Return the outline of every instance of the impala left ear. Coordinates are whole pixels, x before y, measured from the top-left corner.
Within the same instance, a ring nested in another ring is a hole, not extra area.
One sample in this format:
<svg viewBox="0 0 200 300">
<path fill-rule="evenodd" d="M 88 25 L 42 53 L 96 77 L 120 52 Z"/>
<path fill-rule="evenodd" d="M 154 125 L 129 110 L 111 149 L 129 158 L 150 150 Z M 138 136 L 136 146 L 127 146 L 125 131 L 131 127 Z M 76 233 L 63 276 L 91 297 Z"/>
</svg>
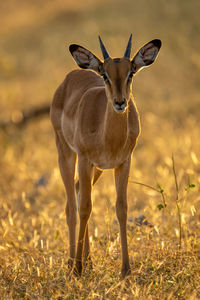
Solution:
<svg viewBox="0 0 200 300">
<path fill-rule="evenodd" d="M 97 72 L 99 72 L 102 65 L 102 62 L 90 51 L 83 47 L 76 44 L 71 44 L 69 48 L 69 50 L 71 53 L 74 59 L 80 68 L 87 69 L 91 69 Z"/>
<path fill-rule="evenodd" d="M 132 62 L 132 69 L 134 73 L 138 72 L 140 70 L 144 67 L 146 67 L 152 64 L 155 60 L 157 56 L 162 44 L 160 40 L 158 39 L 154 39 L 156 40 L 153 40 L 143 46 L 134 57 L 131 62 Z"/>
</svg>

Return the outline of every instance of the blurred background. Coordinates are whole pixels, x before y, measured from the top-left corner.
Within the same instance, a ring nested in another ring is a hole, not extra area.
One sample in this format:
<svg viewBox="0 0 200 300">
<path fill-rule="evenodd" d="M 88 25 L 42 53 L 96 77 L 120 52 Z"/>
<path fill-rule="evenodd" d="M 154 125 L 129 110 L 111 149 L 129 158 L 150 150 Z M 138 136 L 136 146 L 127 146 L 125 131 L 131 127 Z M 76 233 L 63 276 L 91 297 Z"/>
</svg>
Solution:
<svg viewBox="0 0 200 300">
<path fill-rule="evenodd" d="M 200 172 L 200 140 L 199 136 L 200 120 L 200 22 L 199 14 L 200 2 L 196 0 L 139 0 L 94 0 L 75 1 L 71 0 L 34 0 L 8 0 L 0 2 L 0 122 L 10 122 L 17 123 L 21 118 L 23 112 L 50 104 L 55 90 L 63 80 L 66 74 L 76 66 L 68 50 L 70 43 L 77 43 L 88 48 L 102 58 L 98 40 L 100 34 L 111 56 L 118 57 L 123 55 L 130 33 L 133 33 L 133 44 L 132 55 L 145 43 L 155 38 L 161 39 L 163 43 L 158 59 L 151 67 L 141 71 L 136 77 L 133 84 L 133 92 L 141 117 L 142 132 L 133 157 L 130 179 L 153 186 L 161 185 L 165 192 L 168 204 L 167 231 L 175 237 L 178 229 L 175 200 L 176 196 L 171 156 L 174 155 L 180 189 L 183 221 L 188 231 L 198 233 L 200 198 L 199 194 Z M 13 125 L 0 130 L 0 214 L 2 218 L 1 231 L 10 228 L 6 238 L 14 240 L 16 244 L 25 243 L 36 246 L 40 238 L 55 237 L 49 246 L 62 248 L 67 245 L 67 229 L 65 223 L 64 207 L 66 202 L 64 189 L 59 172 L 53 131 L 47 114 L 39 119 L 30 121 L 24 126 L 17 128 Z M 91 219 L 91 229 L 93 233 L 97 225 L 99 231 L 104 232 L 108 223 L 114 226 L 116 222 L 115 209 L 115 195 L 112 172 L 107 170 L 93 191 L 94 207 Z M 129 182 L 128 194 L 129 198 L 129 222 L 142 215 L 160 231 L 163 227 L 163 214 L 157 207 L 162 201 L 160 193 Z"/>
</svg>

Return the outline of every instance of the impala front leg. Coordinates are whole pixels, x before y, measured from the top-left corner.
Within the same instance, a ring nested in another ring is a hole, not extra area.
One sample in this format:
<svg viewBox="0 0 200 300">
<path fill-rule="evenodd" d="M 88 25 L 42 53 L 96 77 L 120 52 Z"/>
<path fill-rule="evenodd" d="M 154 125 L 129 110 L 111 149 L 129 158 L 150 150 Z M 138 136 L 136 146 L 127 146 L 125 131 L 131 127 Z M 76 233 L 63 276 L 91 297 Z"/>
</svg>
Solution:
<svg viewBox="0 0 200 300">
<path fill-rule="evenodd" d="M 122 164 L 119 168 L 115 169 L 115 180 L 117 196 L 116 209 L 117 217 L 119 222 L 120 230 L 121 243 L 122 255 L 122 267 L 121 272 L 123 279 L 126 275 L 130 274 L 130 268 L 128 252 L 127 239 L 127 186 L 129 174 L 131 158 L 130 157 L 127 161 Z"/>
<path fill-rule="evenodd" d="M 80 199 L 80 207 L 79 211 L 80 217 L 80 225 L 78 241 L 75 270 L 74 271 L 76 275 L 81 275 L 82 271 L 82 262 L 83 246 L 85 238 L 86 231 L 88 220 L 90 216 L 92 208 L 91 195 L 91 190 L 92 170 L 92 166 L 88 161 L 86 158 L 79 157 L 78 160 L 79 185 L 80 193 L 79 195 Z"/>
</svg>

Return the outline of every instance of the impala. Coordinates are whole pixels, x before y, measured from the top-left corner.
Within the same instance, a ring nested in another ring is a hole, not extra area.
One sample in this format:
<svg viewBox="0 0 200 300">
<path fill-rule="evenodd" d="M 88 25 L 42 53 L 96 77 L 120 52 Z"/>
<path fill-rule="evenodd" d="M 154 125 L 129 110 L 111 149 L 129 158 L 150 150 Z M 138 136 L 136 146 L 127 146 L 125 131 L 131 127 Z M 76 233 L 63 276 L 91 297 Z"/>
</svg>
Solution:
<svg viewBox="0 0 200 300">
<path fill-rule="evenodd" d="M 58 158 L 61 175 L 65 186 L 67 196 L 66 215 L 69 232 L 69 239 L 70 257 L 68 263 L 76 275 L 81 275 L 82 269 L 82 255 L 85 260 L 90 259 L 88 225 L 88 221 L 92 210 L 91 193 L 92 187 L 96 182 L 104 169 L 114 169 L 116 191 L 117 195 L 116 206 L 116 212 L 120 228 L 122 256 L 122 266 L 121 273 L 123 278 L 130 273 L 130 268 L 127 241 L 127 187 L 132 153 L 140 133 L 140 126 L 139 115 L 131 91 L 133 77 L 138 71 L 154 62 L 161 46 L 161 41 L 156 38 L 143 46 L 132 59 L 130 59 L 132 36 L 131 34 L 123 57 L 112 59 L 108 53 L 100 37 L 99 36 L 100 45 L 104 60 L 103 62 L 90 51 L 83 47 L 76 44 L 70 45 L 69 49 L 74 59 L 80 68 L 85 70 L 75 70 L 69 73 L 61 85 L 56 90 L 51 108 L 51 120 L 54 128 L 58 153 Z M 80 221 L 77 249 L 76 248 L 76 236 L 77 210 L 76 195 L 77 193 Z M 75 185 L 75 167 L 78 156 L 78 180 Z"/>
</svg>

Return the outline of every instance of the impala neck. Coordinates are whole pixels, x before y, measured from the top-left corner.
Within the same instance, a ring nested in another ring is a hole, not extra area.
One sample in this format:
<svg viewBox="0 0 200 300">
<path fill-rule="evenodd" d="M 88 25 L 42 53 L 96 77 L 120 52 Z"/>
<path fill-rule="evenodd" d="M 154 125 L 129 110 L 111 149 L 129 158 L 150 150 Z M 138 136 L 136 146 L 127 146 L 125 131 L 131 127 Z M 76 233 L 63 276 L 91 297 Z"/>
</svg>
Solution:
<svg viewBox="0 0 200 300">
<path fill-rule="evenodd" d="M 104 132 L 103 134 L 105 143 L 115 149 L 118 147 L 122 147 L 126 143 L 128 131 L 128 107 L 125 113 L 117 113 L 114 109 L 109 100 L 107 103 L 106 115 L 105 118 L 104 128 Z"/>
</svg>

